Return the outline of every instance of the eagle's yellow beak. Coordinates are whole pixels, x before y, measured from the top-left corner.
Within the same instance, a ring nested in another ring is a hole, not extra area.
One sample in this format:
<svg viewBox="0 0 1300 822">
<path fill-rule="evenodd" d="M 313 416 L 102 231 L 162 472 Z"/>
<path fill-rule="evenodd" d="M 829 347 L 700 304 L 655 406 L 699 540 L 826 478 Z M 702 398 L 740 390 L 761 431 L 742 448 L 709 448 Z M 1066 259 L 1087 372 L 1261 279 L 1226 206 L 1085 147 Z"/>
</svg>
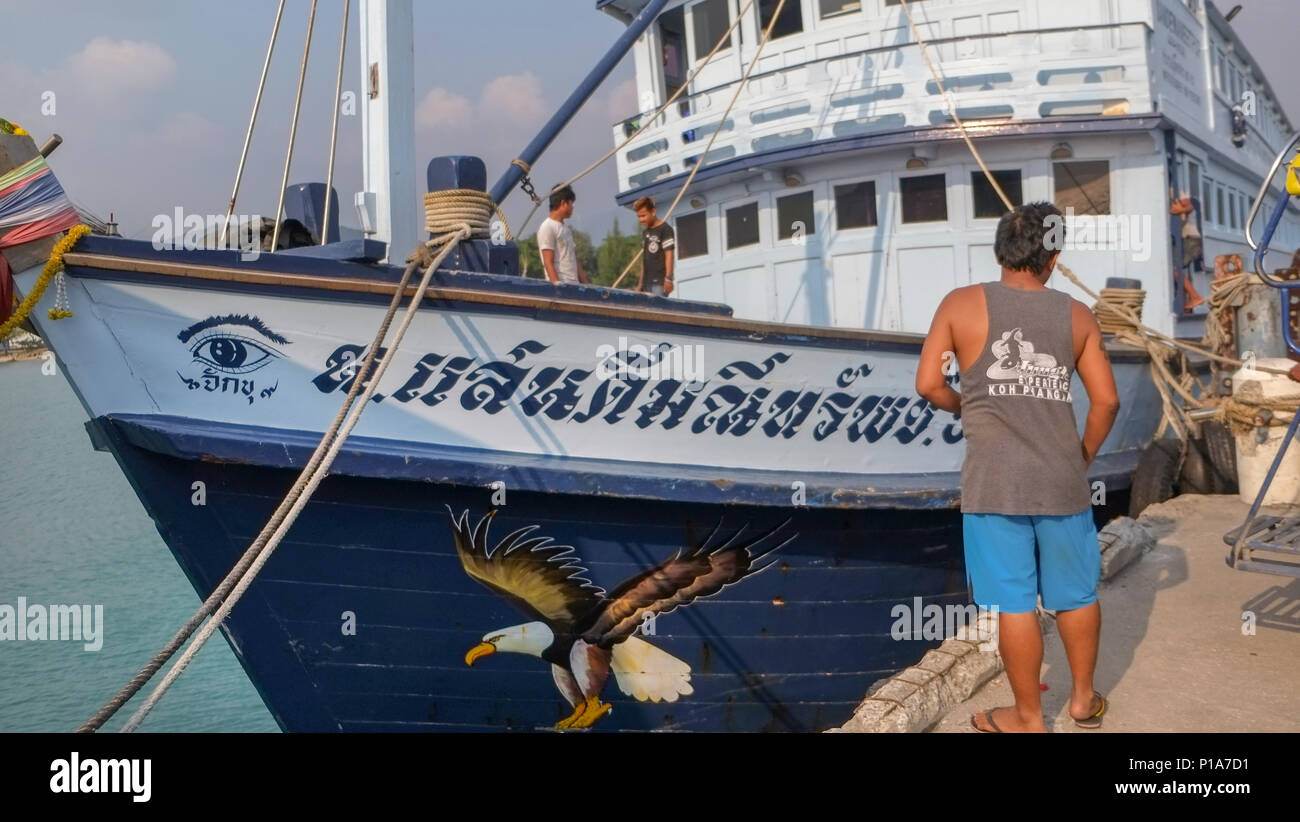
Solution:
<svg viewBox="0 0 1300 822">
<path fill-rule="evenodd" d="M 473 648 L 466 654 L 465 659 L 467 666 L 472 666 L 477 659 L 487 655 L 495 653 L 496 649 L 494 645 L 487 642 L 483 642 Z"/>
</svg>

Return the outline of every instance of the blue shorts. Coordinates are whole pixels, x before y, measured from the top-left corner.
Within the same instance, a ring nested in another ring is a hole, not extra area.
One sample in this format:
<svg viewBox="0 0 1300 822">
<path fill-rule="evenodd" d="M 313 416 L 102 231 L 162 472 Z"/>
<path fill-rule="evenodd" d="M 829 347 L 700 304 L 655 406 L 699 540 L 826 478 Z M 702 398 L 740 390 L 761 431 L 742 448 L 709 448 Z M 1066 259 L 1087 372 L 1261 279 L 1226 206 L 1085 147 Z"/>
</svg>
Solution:
<svg viewBox="0 0 1300 822">
<path fill-rule="evenodd" d="M 963 513 L 963 530 L 968 582 L 972 584 L 974 601 L 978 606 L 1006 613 L 1020 613 L 1035 610 L 1039 596 L 1046 610 L 1061 611 L 1084 607 L 1096 601 L 1101 569 L 1099 542 L 1092 511 L 1088 509 L 1077 514 L 1064 516 L 1021 516 L 985 513 Z"/>
</svg>

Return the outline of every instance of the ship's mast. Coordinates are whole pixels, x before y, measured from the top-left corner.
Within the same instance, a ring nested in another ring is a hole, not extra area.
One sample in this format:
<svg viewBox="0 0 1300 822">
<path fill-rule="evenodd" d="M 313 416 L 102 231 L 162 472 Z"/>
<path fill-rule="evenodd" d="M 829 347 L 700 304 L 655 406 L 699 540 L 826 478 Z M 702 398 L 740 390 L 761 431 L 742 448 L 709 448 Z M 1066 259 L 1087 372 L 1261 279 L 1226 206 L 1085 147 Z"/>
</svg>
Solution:
<svg viewBox="0 0 1300 822">
<path fill-rule="evenodd" d="M 388 244 L 388 262 L 400 264 L 420 240 L 420 214 L 415 171 L 414 129 L 413 0 L 361 0 L 359 6 L 363 175 L 363 191 L 358 192 L 356 203 L 366 236 Z"/>
</svg>

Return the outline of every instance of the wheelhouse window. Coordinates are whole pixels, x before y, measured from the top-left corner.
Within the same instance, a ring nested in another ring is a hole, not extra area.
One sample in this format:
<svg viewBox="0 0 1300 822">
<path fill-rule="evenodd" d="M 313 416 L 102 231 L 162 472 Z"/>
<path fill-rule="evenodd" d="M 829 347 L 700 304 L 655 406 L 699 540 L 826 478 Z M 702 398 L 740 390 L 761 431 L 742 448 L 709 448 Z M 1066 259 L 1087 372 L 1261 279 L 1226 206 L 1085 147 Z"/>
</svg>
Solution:
<svg viewBox="0 0 1300 822">
<path fill-rule="evenodd" d="M 797 0 L 787 0 L 771 32 L 770 39 L 775 39 L 801 33 L 803 31 L 801 3 Z M 760 32 L 765 31 L 771 22 L 778 5 L 779 0 L 759 0 L 759 10 Z"/>
<path fill-rule="evenodd" d="M 658 21 L 660 33 L 662 66 L 666 99 L 670 98 L 685 82 L 688 73 L 687 68 L 686 43 L 684 13 L 682 8 L 678 7 L 662 14 Z"/>
<path fill-rule="evenodd" d="M 812 191 L 800 193 L 777 198 L 778 238 L 783 240 L 798 236 L 806 236 L 815 234 L 814 196 Z"/>
<path fill-rule="evenodd" d="M 1090 215 L 1110 215 L 1110 190 L 1109 161 L 1075 161 L 1054 163 L 1055 203 L 1060 210 L 1068 214 L 1071 207 L 1075 216 Z"/>
<path fill-rule="evenodd" d="M 876 193 L 876 186 L 874 180 L 835 186 L 834 190 L 837 230 L 860 228 L 873 227 L 878 224 Z"/>
<path fill-rule="evenodd" d="M 676 217 L 675 226 L 677 253 L 681 259 L 692 257 L 708 255 L 707 217 L 705 211 L 701 211 Z"/>
<path fill-rule="evenodd" d="M 1203 221 L 1214 225 L 1217 212 L 1213 209 L 1213 201 L 1214 181 L 1209 176 L 1203 178 L 1201 199 L 1203 211 Z"/>
<path fill-rule="evenodd" d="M 947 205 L 947 191 L 945 175 L 939 174 L 904 178 L 900 179 L 902 223 L 944 222 L 948 220 Z"/>
<path fill-rule="evenodd" d="M 982 171 L 971 172 L 974 215 L 975 219 L 1000 219 L 1007 209 L 993 186 Z M 1022 176 L 1019 170 L 992 171 L 992 174 L 998 185 L 1015 206 L 1023 205 Z"/>
<path fill-rule="evenodd" d="M 1201 176 L 1199 164 L 1189 160 L 1187 166 L 1187 196 L 1201 199 Z"/>
<path fill-rule="evenodd" d="M 861 7 L 861 0 L 818 0 L 819 4 L 819 14 L 822 19 L 835 17 L 854 12 L 860 11 Z"/>
<path fill-rule="evenodd" d="M 705 0 L 691 7 L 695 60 L 703 59 L 724 36 L 731 24 L 728 8 L 728 0 Z M 731 45 L 729 40 L 720 46 L 719 53 L 725 52 Z"/>
<path fill-rule="evenodd" d="M 1217 224 L 1226 227 L 1227 223 L 1224 194 L 1224 189 L 1222 185 L 1216 185 L 1215 196 Z"/>
<path fill-rule="evenodd" d="M 758 203 L 754 202 L 726 210 L 726 249 L 733 249 L 758 244 L 760 240 Z"/>
</svg>

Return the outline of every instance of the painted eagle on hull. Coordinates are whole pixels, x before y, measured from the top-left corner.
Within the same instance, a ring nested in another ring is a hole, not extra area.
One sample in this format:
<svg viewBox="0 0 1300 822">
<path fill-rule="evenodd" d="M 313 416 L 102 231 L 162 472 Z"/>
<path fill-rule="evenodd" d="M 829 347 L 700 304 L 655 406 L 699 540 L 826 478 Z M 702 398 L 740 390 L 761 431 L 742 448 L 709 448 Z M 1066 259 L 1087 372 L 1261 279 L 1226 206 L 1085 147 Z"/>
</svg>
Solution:
<svg viewBox="0 0 1300 822">
<path fill-rule="evenodd" d="M 599 697 L 611 673 L 622 693 L 641 701 L 672 701 L 691 693 L 690 665 L 634 635 L 648 615 L 656 616 L 690 604 L 769 566 L 759 561 L 796 538 L 794 534 L 781 538 L 786 524 L 742 541 L 743 527 L 723 542 L 719 537 L 720 524 L 701 542 L 628 579 L 609 594 L 585 578 L 587 572 L 569 546 L 556 544 L 548 537 L 534 535 L 536 524 L 509 533 L 490 549 L 487 529 L 495 512 L 490 512 L 471 527 L 467 510 L 457 517 L 449 507 L 455 546 L 463 568 L 471 577 L 504 597 L 533 621 L 492 631 L 464 657 L 467 665 L 496 652 L 525 653 L 550 662 L 555 685 L 573 708 L 572 714 L 559 722 L 557 728 L 587 728 L 612 708 Z"/>
</svg>

